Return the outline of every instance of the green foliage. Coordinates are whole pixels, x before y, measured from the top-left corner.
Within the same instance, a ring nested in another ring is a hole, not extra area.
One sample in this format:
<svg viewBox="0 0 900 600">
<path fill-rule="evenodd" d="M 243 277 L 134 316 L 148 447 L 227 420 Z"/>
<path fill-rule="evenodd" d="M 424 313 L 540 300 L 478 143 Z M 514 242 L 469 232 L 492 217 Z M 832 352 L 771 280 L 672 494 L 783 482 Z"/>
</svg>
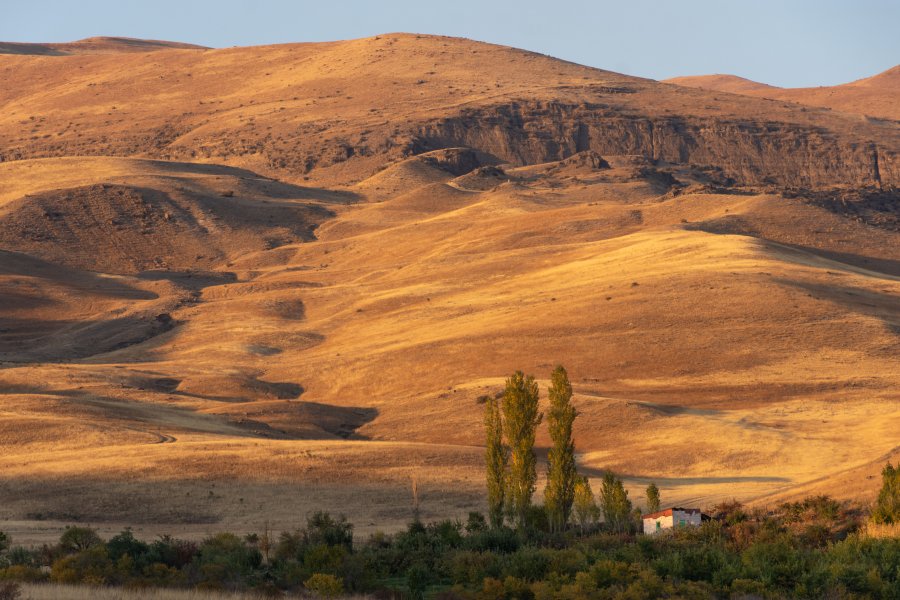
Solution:
<svg viewBox="0 0 900 600">
<path fill-rule="evenodd" d="M 566 370 L 558 365 L 551 375 L 551 383 L 548 394 L 550 406 L 547 416 L 549 432 L 552 444 L 548 454 L 548 463 L 547 486 L 545 492 L 545 503 L 551 528 L 556 531 L 562 530 L 568 522 L 573 505 L 577 475 L 576 470 L 574 442 L 572 438 L 573 425 L 577 412 L 571 403 L 572 389 Z"/>
<path fill-rule="evenodd" d="M 587 477 L 582 476 L 576 480 L 573 506 L 575 517 L 582 531 L 584 531 L 595 524 L 599 515 L 599 510 L 594 495 Z"/>
<path fill-rule="evenodd" d="M 534 445 L 537 426 L 541 423 L 543 414 L 538 409 L 539 391 L 533 376 L 525 376 L 520 370 L 507 379 L 502 405 L 503 412 L 502 427 L 510 451 L 509 456 L 504 497 L 509 513 L 519 527 L 524 527 L 536 484 L 536 458 L 534 452 Z"/>
<path fill-rule="evenodd" d="M 134 537 L 131 528 L 127 528 L 109 540 L 106 545 L 110 560 L 117 561 L 126 556 L 136 563 L 144 563 L 150 551 L 150 546 Z"/>
<path fill-rule="evenodd" d="M 659 489 L 655 483 L 651 482 L 646 489 L 647 511 L 649 513 L 659 512 L 661 506 L 661 501 Z"/>
<path fill-rule="evenodd" d="M 503 428 L 499 402 L 495 399 L 489 397 L 486 402 L 484 419 L 486 438 L 486 446 L 485 455 L 487 486 L 488 513 L 491 526 L 495 528 L 502 526 L 505 501 L 505 487 L 506 473 L 509 451 L 503 442 Z"/>
<path fill-rule="evenodd" d="M 432 582 L 433 578 L 432 572 L 423 562 L 417 562 L 408 569 L 406 576 L 407 589 L 411 598 L 418 599 L 424 598 L 425 591 Z"/>
<path fill-rule="evenodd" d="M 305 588 L 315 596 L 323 598 L 334 598 L 343 594 L 344 590 L 343 581 L 334 575 L 321 573 L 315 573 L 304 582 Z"/>
<path fill-rule="evenodd" d="M 247 546 L 244 540 L 231 533 L 222 533 L 207 538 L 200 546 L 192 564 L 195 583 L 203 584 L 207 587 L 223 587 L 229 589 L 239 589 L 245 582 L 252 581 L 255 569 L 260 566 L 262 559 L 261 555 L 257 549 Z"/>
<path fill-rule="evenodd" d="M 306 542 L 310 545 L 322 544 L 332 546 L 344 546 L 348 551 L 352 551 L 353 539 L 353 525 L 347 521 L 346 517 L 341 514 L 336 520 L 327 512 L 318 511 L 307 519 L 306 536 Z"/>
<path fill-rule="evenodd" d="M 896 523 L 900 523 L 900 464 L 895 468 L 891 463 L 887 463 L 882 471 L 882 488 L 879 493 L 876 503 L 871 516 L 873 522 L 889 524 Z"/>
<path fill-rule="evenodd" d="M 59 547 L 63 553 L 76 553 L 104 543 L 94 529 L 76 526 L 67 526 L 60 538 Z"/>
<path fill-rule="evenodd" d="M 766 598 L 900 598 L 900 539 L 871 539 L 859 534 L 845 534 L 856 518 L 852 511 L 824 496 L 782 505 L 772 511 L 748 510 L 733 502 L 717 510 L 718 520 L 652 537 L 587 527 L 582 531 L 553 532 L 531 525 L 542 508 L 532 505 L 527 528 L 487 527 L 483 517 L 473 515 L 465 528 L 460 521 L 414 522 L 405 530 L 392 535 L 378 534 L 357 548 L 348 543 L 349 523 L 320 515 L 309 518 L 305 529 L 283 535 L 278 555 L 264 565 L 253 538 L 220 533 L 198 545 L 166 537 L 147 544 L 126 529 L 105 543 L 91 543 L 83 550 L 63 554 L 61 549 L 11 549 L 3 555 L 12 565 L 0 569 L 0 581 L 45 581 L 47 577 L 38 566 L 51 560 L 50 579 L 62 583 L 139 587 L 182 587 L 251 589 L 260 594 L 278 594 L 283 590 L 323 597 L 352 593 L 450 600 L 500 599 L 667 598 L 753 597 Z M 597 510 L 585 478 L 579 478 L 574 505 L 577 518 L 580 498 L 595 516 Z M 611 489 L 618 487 L 613 476 Z"/>
<path fill-rule="evenodd" d="M 467 522 L 465 527 L 466 533 L 471 534 L 487 529 L 487 522 L 483 514 L 479 512 L 471 511 L 473 512 L 469 512 Z"/>
<path fill-rule="evenodd" d="M 34 583 L 47 581 L 49 579 L 48 575 L 38 568 L 33 566 L 17 565 L 13 565 L 4 569 L 0 569 L 0 581 L 16 581 L 28 583 Z"/>
<path fill-rule="evenodd" d="M 624 488 L 622 481 L 611 472 L 606 471 L 602 480 L 600 499 L 601 507 L 607 527 L 616 532 L 624 532 L 629 530 L 631 526 L 631 519 L 632 505 Z"/>
<path fill-rule="evenodd" d="M 0 530 L 0 554 L 4 553 L 9 549 L 10 545 L 10 539 L 8 535 L 4 532 Z"/>
<path fill-rule="evenodd" d="M 55 583 L 68 584 L 79 584 L 102 585 L 116 582 L 116 573 L 114 565 L 109 559 L 107 548 L 101 544 L 95 544 L 75 554 L 71 554 L 55 561 L 51 568 L 50 580 Z"/>
<path fill-rule="evenodd" d="M 786 534 L 769 541 L 759 541 L 752 544 L 742 555 L 744 574 L 750 578 L 760 581 L 769 589 L 778 589 L 793 590 L 802 582 L 804 575 L 811 565 L 807 560 L 806 552 L 802 549 L 795 546 L 792 540 Z"/>
<path fill-rule="evenodd" d="M 160 564 L 173 569 L 181 569 L 191 564 L 199 549 L 198 545 L 192 541 L 180 540 L 167 535 L 165 535 L 150 544 L 146 561 L 151 564 Z"/>
</svg>

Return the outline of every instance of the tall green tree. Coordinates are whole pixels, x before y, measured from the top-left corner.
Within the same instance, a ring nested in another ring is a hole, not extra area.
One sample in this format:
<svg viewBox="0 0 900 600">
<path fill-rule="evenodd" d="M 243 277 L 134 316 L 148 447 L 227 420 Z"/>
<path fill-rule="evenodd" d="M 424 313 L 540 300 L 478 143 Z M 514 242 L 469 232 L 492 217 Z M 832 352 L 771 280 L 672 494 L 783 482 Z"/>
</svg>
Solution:
<svg viewBox="0 0 900 600">
<path fill-rule="evenodd" d="M 552 444 L 548 456 L 547 486 L 545 492 L 545 501 L 551 528 L 558 531 L 564 528 L 569 519 L 575 494 L 575 485 L 577 477 L 572 429 L 577 413 L 571 402 L 572 388 L 565 369 L 558 365 L 551 375 L 551 383 L 548 393 L 550 406 L 547 415 L 548 427 Z"/>
<path fill-rule="evenodd" d="M 574 500 L 573 505 L 575 517 L 581 528 L 583 533 L 588 526 L 592 525 L 596 522 L 599 511 L 594 495 L 587 477 L 581 476 L 576 478 L 574 489 Z"/>
<path fill-rule="evenodd" d="M 883 484 L 872 513 L 872 520 L 876 523 L 900 523 L 900 464 L 895 468 L 891 463 L 887 463 L 882 472 L 882 478 Z"/>
<path fill-rule="evenodd" d="M 601 484 L 600 501 L 601 506 L 607 526 L 616 532 L 623 532 L 628 529 L 632 507 L 631 502 L 621 480 L 610 471 L 606 471 Z"/>
<path fill-rule="evenodd" d="M 536 430 L 543 418 L 538 406 L 539 393 L 537 384 L 532 376 L 525 376 L 520 370 L 506 380 L 506 387 L 502 403 L 503 414 L 502 427 L 509 449 L 509 457 L 506 481 L 505 498 L 509 513 L 520 528 L 524 526 L 536 485 L 536 461 L 534 446 Z"/>
<path fill-rule="evenodd" d="M 655 483 L 651 482 L 646 489 L 647 511 L 649 513 L 659 512 L 661 505 L 660 493 L 658 488 Z"/>
<path fill-rule="evenodd" d="M 487 481 L 488 509 L 489 519 L 492 527 L 497 528 L 503 525 L 505 494 L 506 474 L 508 455 L 508 450 L 502 439 L 503 434 L 502 421 L 499 400 L 489 397 L 486 401 L 484 419 L 486 438 L 486 450 L 485 454 Z"/>
</svg>

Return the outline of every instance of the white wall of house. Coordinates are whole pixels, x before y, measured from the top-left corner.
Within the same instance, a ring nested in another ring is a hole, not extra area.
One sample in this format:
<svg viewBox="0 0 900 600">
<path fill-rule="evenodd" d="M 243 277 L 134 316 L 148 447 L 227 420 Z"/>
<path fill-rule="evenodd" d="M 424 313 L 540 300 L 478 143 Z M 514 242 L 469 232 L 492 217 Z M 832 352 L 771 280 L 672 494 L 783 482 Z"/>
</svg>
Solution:
<svg viewBox="0 0 900 600">
<path fill-rule="evenodd" d="M 673 527 L 684 525 L 685 526 L 693 525 L 694 526 L 700 526 L 702 521 L 701 513 L 697 512 L 690 512 L 673 510 Z"/>
<path fill-rule="evenodd" d="M 688 526 L 700 526 L 702 521 L 702 517 L 700 512 L 691 512 L 679 510 L 666 511 L 671 514 L 662 514 L 656 517 L 648 518 L 643 518 L 643 529 L 644 533 L 650 535 L 662 530 Z"/>
<path fill-rule="evenodd" d="M 649 535 L 663 529 L 671 529 L 673 526 L 673 516 L 667 516 L 663 515 L 655 518 L 645 518 L 643 521 L 643 525 L 644 533 Z"/>
</svg>

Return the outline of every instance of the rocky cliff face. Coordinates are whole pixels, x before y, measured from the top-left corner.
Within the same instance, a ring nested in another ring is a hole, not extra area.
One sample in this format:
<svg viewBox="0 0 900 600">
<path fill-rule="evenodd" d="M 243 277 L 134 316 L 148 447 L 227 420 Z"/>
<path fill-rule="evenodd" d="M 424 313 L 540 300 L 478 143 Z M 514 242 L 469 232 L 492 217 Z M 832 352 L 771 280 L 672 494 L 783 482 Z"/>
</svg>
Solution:
<svg viewBox="0 0 900 600">
<path fill-rule="evenodd" d="M 469 111 L 457 116 L 422 125 L 414 134 L 416 152 L 454 146 L 469 146 L 519 165 L 560 160 L 577 152 L 593 150 L 603 155 L 633 154 L 657 161 L 717 169 L 735 184 L 806 188 L 841 186 L 887 188 L 900 187 L 900 163 L 896 152 L 881 147 L 875 142 L 838 136 L 825 129 L 780 122 L 762 122 L 671 117 L 665 118 L 617 114 L 600 106 L 586 104 L 515 103 Z"/>
</svg>

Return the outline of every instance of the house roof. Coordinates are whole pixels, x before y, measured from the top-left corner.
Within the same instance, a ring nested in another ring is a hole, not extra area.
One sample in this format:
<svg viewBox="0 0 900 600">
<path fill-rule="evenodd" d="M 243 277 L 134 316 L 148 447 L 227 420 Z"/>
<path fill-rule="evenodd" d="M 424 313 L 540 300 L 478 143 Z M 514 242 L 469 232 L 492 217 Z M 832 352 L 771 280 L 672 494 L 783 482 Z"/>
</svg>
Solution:
<svg viewBox="0 0 900 600">
<path fill-rule="evenodd" d="M 674 510 L 690 514 L 702 514 L 701 510 L 697 508 L 692 508 L 673 507 L 652 513 L 642 515 L 642 519 L 653 519 L 665 516 L 672 516 Z"/>
</svg>

